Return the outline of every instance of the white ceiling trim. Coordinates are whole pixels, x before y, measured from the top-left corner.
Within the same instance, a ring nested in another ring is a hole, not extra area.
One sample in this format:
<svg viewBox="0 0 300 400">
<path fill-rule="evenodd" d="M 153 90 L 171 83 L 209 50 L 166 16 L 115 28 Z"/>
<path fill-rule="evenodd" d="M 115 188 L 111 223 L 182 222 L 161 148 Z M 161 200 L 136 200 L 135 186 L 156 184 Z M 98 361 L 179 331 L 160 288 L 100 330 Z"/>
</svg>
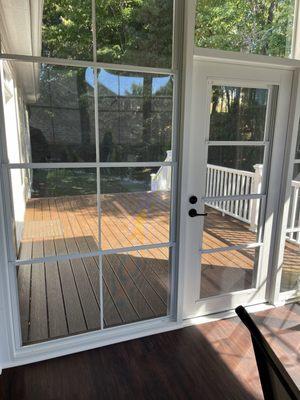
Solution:
<svg viewBox="0 0 300 400">
<path fill-rule="evenodd" d="M 2 52 L 16 54 L 32 56 L 40 56 L 42 44 L 42 24 L 43 6 L 44 0 L 0 0 L 0 28 Z M 14 64 L 14 71 L 17 77 L 18 85 L 22 90 L 27 101 L 36 101 L 38 94 L 38 85 L 39 69 L 37 64 L 19 62 Z"/>
</svg>

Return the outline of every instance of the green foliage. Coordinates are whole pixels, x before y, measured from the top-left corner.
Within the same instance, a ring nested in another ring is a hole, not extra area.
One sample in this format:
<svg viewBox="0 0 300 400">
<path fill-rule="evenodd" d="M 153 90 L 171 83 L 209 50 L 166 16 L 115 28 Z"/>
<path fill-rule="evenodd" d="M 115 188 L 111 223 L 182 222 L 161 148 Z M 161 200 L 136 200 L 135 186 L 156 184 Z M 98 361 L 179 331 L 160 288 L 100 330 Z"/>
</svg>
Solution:
<svg viewBox="0 0 300 400">
<path fill-rule="evenodd" d="M 40 169 L 33 170 L 33 190 L 32 197 L 54 197 L 70 195 L 95 194 L 97 189 L 96 180 L 96 173 L 95 169 L 83 169 L 56 169 L 50 170 Z"/>
<path fill-rule="evenodd" d="M 62 58 L 74 58 L 86 60 L 92 60 L 92 30 L 91 32 L 92 21 L 91 0 L 59 0 L 55 1 L 49 0 L 45 0 L 43 14 L 43 29 L 42 54 L 48 56 Z"/>
<path fill-rule="evenodd" d="M 240 51 L 266 55 L 281 56 L 283 57 L 288 55 L 290 50 L 291 35 L 293 19 L 294 0 L 198 0 L 197 5 L 195 39 L 195 44 L 200 47 L 212 48 L 225 50 Z"/>
<path fill-rule="evenodd" d="M 257 89 L 227 86 L 212 86 L 212 92 L 209 140 L 254 141 L 262 141 L 264 136 L 268 90 L 264 89 Z M 263 161 L 262 153 L 263 148 L 251 146 L 232 146 L 218 147 L 212 146 L 209 151 L 208 162 L 211 164 L 252 171 L 254 165 Z"/>
<path fill-rule="evenodd" d="M 150 66 L 170 67 L 172 51 L 173 0 L 96 0 L 96 21 L 97 55 L 98 61 L 121 63 Z M 43 32 L 43 54 L 51 57 L 74 58 L 86 60 L 91 60 L 93 55 L 92 40 L 92 17 L 91 0 L 45 0 L 44 5 Z"/>
</svg>

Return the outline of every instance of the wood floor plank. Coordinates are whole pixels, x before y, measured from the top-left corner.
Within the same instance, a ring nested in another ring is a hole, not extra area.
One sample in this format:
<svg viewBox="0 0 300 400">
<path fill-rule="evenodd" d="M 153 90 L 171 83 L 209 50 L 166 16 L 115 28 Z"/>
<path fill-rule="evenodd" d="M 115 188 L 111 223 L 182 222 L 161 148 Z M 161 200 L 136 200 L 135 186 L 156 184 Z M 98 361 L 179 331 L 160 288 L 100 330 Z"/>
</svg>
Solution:
<svg viewBox="0 0 300 400">
<path fill-rule="evenodd" d="M 133 322 L 139 320 L 138 315 L 129 300 L 117 277 L 112 269 L 108 260 L 107 256 L 103 256 L 103 264 L 102 262 L 104 279 L 107 285 L 108 290 L 109 290 L 120 315 L 122 319 L 123 323 L 128 323 Z"/>
<path fill-rule="evenodd" d="M 96 230 L 98 229 L 98 225 L 95 221 L 95 216 L 82 211 L 87 201 L 83 200 L 79 204 L 78 201 L 72 203 L 72 208 L 76 210 L 75 213 L 80 226 L 84 225 L 87 234 L 84 238 L 80 237 L 75 237 L 79 250 L 82 252 L 95 252 L 98 248 L 93 231 L 97 226 Z M 122 324 L 122 320 L 113 299 L 111 295 L 104 277 L 103 278 L 103 296 L 104 318 L 104 325 L 109 327 Z M 99 289 L 99 278 L 98 259 L 89 257 L 82 259 L 94 290 L 94 294 L 97 298 L 99 307 L 100 307 Z M 80 196 L 81 200 L 84 196 Z"/>
<path fill-rule="evenodd" d="M 128 262 L 123 258 L 128 258 L 128 255 L 123 255 L 122 259 L 119 255 L 111 254 L 106 257 L 110 264 L 117 277 L 123 288 L 130 302 L 138 314 L 139 319 L 148 319 L 154 317 L 155 315 L 153 311 L 147 302 L 145 298 L 134 282 L 124 266 L 123 262 Z"/>
<path fill-rule="evenodd" d="M 29 342 L 35 341 L 48 340 L 48 328 L 47 305 L 47 299 L 45 279 L 45 270 L 44 263 L 33 263 L 32 266 L 32 275 L 31 294 L 30 317 Z M 44 256 L 43 245 L 43 241 L 37 241 L 33 243 L 33 252 L 32 254 L 34 258 L 39 258 Z"/>
<path fill-rule="evenodd" d="M 58 263 L 54 261 L 52 262 L 46 262 L 45 265 L 46 280 L 47 296 L 48 314 L 49 322 L 49 334 L 50 338 L 65 336 L 68 334 L 68 330 L 65 312 L 65 308 L 64 303 L 62 290 L 59 273 Z M 53 240 L 45 240 L 44 243 L 45 256 L 53 256 L 55 253 L 55 248 Z"/>
<path fill-rule="evenodd" d="M 16 266 L 17 270 L 18 292 L 20 312 L 20 318 L 22 337 L 22 342 L 25 343 L 29 340 L 30 309 L 30 300 L 31 278 L 31 264 L 24 265 Z M 30 259 L 32 256 L 32 242 L 24 241 L 21 247 L 21 258 L 26 259 Z"/>
<path fill-rule="evenodd" d="M 149 261 L 149 255 L 146 250 L 141 251 L 135 251 L 131 252 L 132 259 L 135 264 L 140 271 L 144 275 L 148 282 L 164 303 L 167 305 L 168 301 L 168 293 L 165 286 L 151 267 Z"/>
<path fill-rule="evenodd" d="M 86 323 L 89 330 L 100 329 L 100 312 L 99 305 L 94 294 L 93 289 L 84 265 L 83 259 L 78 258 L 70 260 L 78 292 L 83 310 Z M 67 202 L 63 202 L 62 206 L 68 219 L 69 228 L 72 233 L 72 237 L 65 239 L 68 253 L 72 254 L 80 251 L 75 239 L 82 236 L 81 228 L 76 218 L 69 210 Z"/>
<path fill-rule="evenodd" d="M 119 254 L 117 256 L 122 263 L 124 267 L 127 271 L 131 278 L 138 288 L 143 295 L 147 302 L 150 306 L 156 316 L 166 315 L 167 311 L 166 306 L 164 303 L 154 290 L 145 277 L 133 261 L 129 252 L 127 255 Z M 135 262 L 138 262 L 137 258 Z"/>
<path fill-rule="evenodd" d="M 104 279 L 103 286 L 103 296 L 104 318 L 104 324 L 109 327 L 119 325 L 123 323 L 115 304 L 107 287 L 105 280 Z M 78 212 L 75 214 L 81 226 L 84 225 L 85 227 L 85 231 L 89 234 L 83 238 L 81 237 L 76 237 L 76 241 L 80 252 L 86 252 L 84 253 L 92 252 L 97 250 L 97 245 L 93 237 L 90 226 L 91 222 L 87 217 L 86 213 L 80 213 L 80 207 Z M 96 297 L 100 309 L 100 290 L 98 258 L 94 257 L 86 257 L 82 259 L 84 264 L 92 286 L 93 288 L 94 294 Z M 73 207 L 78 207 L 77 201 L 75 204 L 72 204 Z"/>
<path fill-rule="evenodd" d="M 58 265 L 62 288 L 67 320 L 69 333 L 73 334 L 85 331 L 87 328 L 84 317 L 73 274 L 69 260 L 62 261 L 58 261 Z M 57 240 L 55 242 L 56 249 L 58 250 L 58 255 L 62 243 Z"/>
<path fill-rule="evenodd" d="M 87 328 L 81 304 L 76 285 L 70 261 L 68 260 L 58 261 L 59 272 L 61 280 L 62 290 L 64 301 L 67 319 L 69 333 L 73 334 L 86 331 Z M 54 241 L 56 254 L 61 255 L 67 254 L 67 249 L 66 244 L 64 239 L 55 239 Z M 59 202 L 55 202 L 55 208 L 54 212 L 62 211 L 59 206 Z M 64 229 L 64 234 L 68 233 L 67 226 Z M 63 218 L 65 219 L 65 215 Z"/>
<path fill-rule="evenodd" d="M 113 298 L 108 288 L 108 286 L 104 278 L 103 279 L 103 307 L 104 311 L 103 315 L 105 326 L 106 327 L 111 327 L 115 326 L 120 325 L 123 323 L 121 316 L 117 308 Z"/>
</svg>

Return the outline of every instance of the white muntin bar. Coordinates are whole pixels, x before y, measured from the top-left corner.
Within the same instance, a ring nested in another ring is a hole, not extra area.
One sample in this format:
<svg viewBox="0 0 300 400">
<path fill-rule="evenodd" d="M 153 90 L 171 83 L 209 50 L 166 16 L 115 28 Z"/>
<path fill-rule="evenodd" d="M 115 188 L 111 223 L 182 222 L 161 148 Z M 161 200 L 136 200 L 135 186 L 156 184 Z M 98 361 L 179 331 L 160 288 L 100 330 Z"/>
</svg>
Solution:
<svg viewBox="0 0 300 400">
<path fill-rule="evenodd" d="M 68 163 L 64 162 L 60 163 L 59 162 L 55 163 L 13 163 L 7 164 L 3 163 L 0 165 L 9 169 L 21 169 L 25 168 L 34 169 L 56 169 L 63 168 L 61 169 L 74 168 L 111 168 L 134 167 L 151 167 L 172 166 L 176 164 L 176 162 L 123 162 L 96 162 L 72 162 Z"/>
<path fill-rule="evenodd" d="M 94 252 L 86 253 L 73 253 L 53 256 L 49 256 L 29 259 L 23 259 L 12 261 L 8 261 L 15 265 L 25 265 L 29 264 L 42 263 L 74 259 L 91 257 L 95 257 L 100 255 L 117 254 L 134 251 L 145 250 L 149 250 L 159 248 L 163 248 L 167 247 L 169 248 L 175 246 L 175 242 L 167 242 L 163 243 L 145 245 L 133 246 L 121 248 L 113 249 L 99 250 Z"/>
<path fill-rule="evenodd" d="M 54 58 L 38 56 L 34 56 L 11 54 L 0 54 L 0 59 L 11 61 L 16 61 L 38 63 L 44 64 L 65 66 L 76 67 L 81 67 L 85 68 L 90 67 L 101 68 L 109 70 L 118 71 L 126 71 L 130 72 L 155 74 L 164 75 L 174 75 L 177 71 L 171 68 L 164 68 L 148 67 L 138 66 L 123 64 L 105 63 L 101 62 L 66 59 Z"/>
<path fill-rule="evenodd" d="M 250 249 L 257 248 L 263 246 L 263 243 L 259 242 L 254 242 L 256 243 L 252 243 L 241 245 L 231 246 L 221 247 L 210 249 L 199 249 L 199 253 L 202 254 L 210 254 L 214 253 L 221 252 L 236 250 Z"/>
<path fill-rule="evenodd" d="M 225 201 L 238 200 L 257 199 L 262 199 L 266 197 L 266 195 L 264 194 L 251 194 L 247 195 L 237 195 L 221 196 L 203 197 L 200 199 L 204 202 L 208 202 L 209 203 L 215 201 Z"/>
<path fill-rule="evenodd" d="M 269 141 L 215 141 L 207 140 L 206 143 L 209 146 L 264 146 L 269 143 L 267 142 Z"/>
</svg>

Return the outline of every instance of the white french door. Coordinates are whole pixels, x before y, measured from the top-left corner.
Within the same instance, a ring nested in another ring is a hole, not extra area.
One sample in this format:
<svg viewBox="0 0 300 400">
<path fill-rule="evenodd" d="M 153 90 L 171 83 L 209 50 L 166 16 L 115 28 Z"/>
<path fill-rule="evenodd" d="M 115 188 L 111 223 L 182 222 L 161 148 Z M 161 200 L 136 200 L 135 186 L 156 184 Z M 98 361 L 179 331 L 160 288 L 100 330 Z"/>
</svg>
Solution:
<svg viewBox="0 0 300 400">
<path fill-rule="evenodd" d="M 187 318 L 231 309 L 240 304 L 255 304 L 265 301 L 272 228 L 275 218 L 274 214 L 278 198 L 278 187 L 288 120 L 292 73 L 287 70 L 194 59 L 191 123 L 189 132 L 185 132 L 184 151 L 182 214 L 181 219 L 182 235 L 181 246 L 184 274 L 183 317 Z"/>
</svg>

